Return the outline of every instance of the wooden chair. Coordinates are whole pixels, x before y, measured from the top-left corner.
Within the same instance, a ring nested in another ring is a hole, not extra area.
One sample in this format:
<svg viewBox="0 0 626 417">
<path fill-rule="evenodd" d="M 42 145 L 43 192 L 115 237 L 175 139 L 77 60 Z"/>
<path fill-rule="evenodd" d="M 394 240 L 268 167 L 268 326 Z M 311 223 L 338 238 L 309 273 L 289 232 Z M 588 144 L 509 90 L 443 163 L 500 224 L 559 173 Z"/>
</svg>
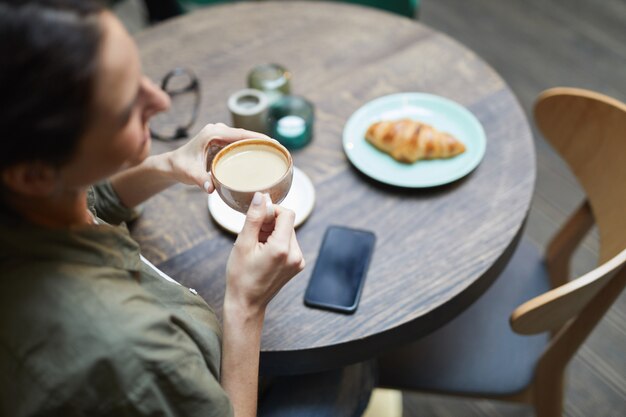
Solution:
<svg viewBox="0 0 626 417">
<path fill-rule="evenodd" d="M 383 355 L 380 359 L 380 386 L 403 390 L 415 390 L 505 400 L 531 404 L 539 417 L 562 416 L 564 371 L 569 361 L 619 295 L 626 284 L 626 104 L 600 94 L 575 88 L 554 88 L 541 93 L 535 105 L 534 114 L 537 125 L 543 134 L 569 165 L 588 197 L 553 237 L 542 260 L 538 252 L 530 243 L 523 239 L 504 272 L 479 300 L 445 326 L 420 340 Z M 599 266 L 586 274 L 570 281 L 569 266 L 572 254 L 595 221 L 599 232 L 600 249 Z"/>
</svg>

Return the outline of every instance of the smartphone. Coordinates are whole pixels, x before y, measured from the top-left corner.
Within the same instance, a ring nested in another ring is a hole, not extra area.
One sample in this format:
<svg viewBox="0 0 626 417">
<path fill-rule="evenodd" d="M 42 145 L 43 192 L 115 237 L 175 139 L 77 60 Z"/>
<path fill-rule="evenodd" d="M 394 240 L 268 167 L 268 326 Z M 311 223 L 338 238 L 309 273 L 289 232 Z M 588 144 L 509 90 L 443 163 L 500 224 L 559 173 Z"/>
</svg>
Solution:
<svg viewBox="0 0 626 417">
<path fill-rule="evenodd" d="M 307 306 L 350 314 L 356 311 L 375 244 L 376 237 L 372 232 L 337 226 L 330 226 L 325 233 L 317 259 L 304 296 L 304 302 Z"/>
</svg>

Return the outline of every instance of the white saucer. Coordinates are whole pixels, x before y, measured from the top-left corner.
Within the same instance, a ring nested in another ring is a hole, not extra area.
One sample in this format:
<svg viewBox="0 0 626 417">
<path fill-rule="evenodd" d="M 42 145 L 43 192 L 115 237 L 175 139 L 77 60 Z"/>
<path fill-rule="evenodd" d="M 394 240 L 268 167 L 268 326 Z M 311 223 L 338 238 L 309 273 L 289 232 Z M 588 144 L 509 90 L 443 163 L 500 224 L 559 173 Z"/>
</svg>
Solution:
<svg viewBox="0 0 626 417">
<path fill-rule="evenodd" d="M 315 189 L 309 177 L 301 170 L 294 166 L 293 180 L 291 188 L 284 200 L 280 204 L 281 206 L 295 211 L 295 227 L 301 225 L 308 217 L 312 211 L 315 203 Z M 245 215 L 234 210 L 227 206 L 216 191 L 208 195 L 208 208 L 211 215 L 216 222 L 227 231 L 237 234 L 242 230 L 245 219 Z"/>
</svg>

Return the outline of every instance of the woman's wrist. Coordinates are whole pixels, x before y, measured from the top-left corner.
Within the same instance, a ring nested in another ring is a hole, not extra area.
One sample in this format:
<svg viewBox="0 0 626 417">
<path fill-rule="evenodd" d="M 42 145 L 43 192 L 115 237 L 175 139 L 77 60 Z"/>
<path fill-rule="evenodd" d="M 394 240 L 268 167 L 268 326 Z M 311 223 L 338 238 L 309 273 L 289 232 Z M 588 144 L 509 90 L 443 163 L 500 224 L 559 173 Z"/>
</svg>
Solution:
<svg viewBox="0 0 626 417">
<path fill-rule="evenodd" d="M 248 325 L 262 325 L 265 314 L 265 306 L 251 304 L 243 301 L 231 295 L 227 289 L 225 296 L 223 307 L 223 313 L 225 321 L 226 321 L 227 316 L 229 321 L 236 323 Z"/>
<path fill-rule="evenodd" d="M 172 155 L 172 152 L 168 152 L 160 154 L 149 156 L 144 163 L 149 167 L 150 171 L 162 178 L 171 180 L 172 182 L 176 182 L 171 155 Z"/>
<path fill-rule="evenodd" d="M 136 166 L 120 172 L 111 177 L 111 182 L 120 199 L 125 206 L 130 207 L 134 207 L 161 191 L 176 183 L 176 179 L 173 176 L 168 154 L 152 155 L 147 158 L 140 164 Z"/>
</svg>

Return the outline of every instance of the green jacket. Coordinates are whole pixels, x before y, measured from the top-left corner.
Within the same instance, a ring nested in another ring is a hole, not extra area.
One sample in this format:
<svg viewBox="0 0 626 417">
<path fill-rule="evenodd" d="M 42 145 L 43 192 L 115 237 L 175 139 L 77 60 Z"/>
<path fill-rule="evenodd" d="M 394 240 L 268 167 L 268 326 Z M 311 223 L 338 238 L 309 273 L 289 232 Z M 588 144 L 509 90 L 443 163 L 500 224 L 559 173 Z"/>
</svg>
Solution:
<svg viewBox="0 0 626 417">
<path fill-rule="evenodd" d="M 215 314 L 194 291 L 163 278 L 140 258 L 138 245 L 130 236 L 125 226 L 113 226 L 104 222 L 115 224 L 132 218 L 134 212 L 123 207 L 109 184 L 103 183 L 90 192 L 89 203 L 100 224 L 67 230 L 50 230 L 29 224 L 4 214 L 0 215 L 0 417 L 43 416 L 203 416 L 232 416 L 232 405 L 219 383 L 221 334 Z"/>
</svg>

